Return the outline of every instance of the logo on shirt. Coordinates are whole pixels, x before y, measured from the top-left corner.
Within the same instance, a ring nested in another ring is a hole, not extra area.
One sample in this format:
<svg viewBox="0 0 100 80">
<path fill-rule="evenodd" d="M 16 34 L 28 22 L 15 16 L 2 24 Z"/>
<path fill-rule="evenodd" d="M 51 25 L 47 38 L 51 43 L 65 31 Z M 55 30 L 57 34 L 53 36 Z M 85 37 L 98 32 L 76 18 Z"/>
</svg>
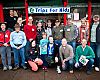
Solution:
<svg viewBox="0 0 100 80">
<path fill-rule="evenodd" d="M 31 30 L 34 31 L 34 29 Z"/>
<path fill-rule="evenodd" d="M 71 29 L 67 29 L 68 33 L 70 30 Z"/>
<path fill-rule="evenodd" d="M 8 35 L 7 34 L 4 36 L 8 38 Z"/>
<path fill-rule="evenodd" d="M 16 20 L 16 18 L 13 19 Z"/>
</svg>

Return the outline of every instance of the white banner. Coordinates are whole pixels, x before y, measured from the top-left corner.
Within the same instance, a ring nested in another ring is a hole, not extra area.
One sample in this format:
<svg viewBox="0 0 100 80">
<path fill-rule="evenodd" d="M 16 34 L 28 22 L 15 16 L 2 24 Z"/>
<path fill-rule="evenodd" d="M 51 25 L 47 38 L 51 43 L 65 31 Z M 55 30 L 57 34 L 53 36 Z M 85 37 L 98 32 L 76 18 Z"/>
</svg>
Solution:
<svg viewBox="0 0 100 80">
<path fill-rule="evenodd" d="M 29 14 L 38 13 L 45 13 L 43 14 L 48 13 L 70 13 L 70 7 L 30 7 L 32 6 L 28 7 L 28 12 Z"/>
</svg>

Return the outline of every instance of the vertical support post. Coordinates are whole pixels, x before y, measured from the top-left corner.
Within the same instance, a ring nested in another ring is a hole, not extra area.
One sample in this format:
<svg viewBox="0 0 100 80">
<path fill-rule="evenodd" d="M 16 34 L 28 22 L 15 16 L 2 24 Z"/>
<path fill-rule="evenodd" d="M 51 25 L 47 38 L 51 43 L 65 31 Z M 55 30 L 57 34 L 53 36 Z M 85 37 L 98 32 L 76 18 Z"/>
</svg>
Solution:
<svg viewBox="0 0 100 80">
<path fill-rule="evenodd" d="M 3 6 L 1 2 L 0 5 L 0 22 L 4 22 L 4 17 L 3 10 Z"/>
<path fill-rule="evenodd" d="M 64 25 L 66 25 L 67 19 L 67 14 L 64 14 Z M 65 8 L 68 4 L 68 0 L 64 0 L 64 6 Z"/>
<path fill-rule="evenodd" d="M 29 0 L 25 0 L 25 7 L 26 19 L 26 24 L 28 24 L 28 2 L 27 1 Z"/>
<path fill-rule="evenodd" d="M 88 0 L 88 15 L 89 27 L 89 36 L 90 34 L 90 30 L 91 18 L 91 11 L 92 7 L 91 0 Z M 88 42 L 89 47 L 90 46 L 90 42 Z M 89 39 L 90 41 L 90 36 Z"/>
</svg>

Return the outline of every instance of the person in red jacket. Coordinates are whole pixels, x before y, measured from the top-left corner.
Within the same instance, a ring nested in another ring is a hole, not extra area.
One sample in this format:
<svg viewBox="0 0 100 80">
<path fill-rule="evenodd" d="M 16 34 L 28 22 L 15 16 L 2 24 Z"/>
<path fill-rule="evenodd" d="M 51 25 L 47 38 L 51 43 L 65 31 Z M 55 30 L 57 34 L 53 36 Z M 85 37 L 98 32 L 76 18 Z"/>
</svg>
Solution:
<svg viewBox="0 0 100 80">
<path fill-rule="evenodd" d="M 12 69 L 11 62 L 11 48 L 9 43 L 10 41 L 10 33 L 12 33 L 8 30 L 6 30 L 6 23 L 1 23 L 0 26 L 0 52 L 3 66 L 3 69 L 4 71 L 7 70 L 7 67 L 10 71 Z M 6 55 L 7 53 L 7 57 L 8 65 L 6 62 Z"/>
<path fill-rule="evenodd" d="M 33 21 L 33 17 L 31 16 L 29 16 L 28 21 L 28 25 L 27 23 L 24 27 L 24 31 L 27 39 L 27 43 L 25 49 L 25 53 L 26 61 L 28 56 L 28 52 L 30 49 L 30 43 L 32 40 L 36 40 L 37 32 L 36 26 L 32 24 L 34 23 L 32 23 Z"/>
</svg>

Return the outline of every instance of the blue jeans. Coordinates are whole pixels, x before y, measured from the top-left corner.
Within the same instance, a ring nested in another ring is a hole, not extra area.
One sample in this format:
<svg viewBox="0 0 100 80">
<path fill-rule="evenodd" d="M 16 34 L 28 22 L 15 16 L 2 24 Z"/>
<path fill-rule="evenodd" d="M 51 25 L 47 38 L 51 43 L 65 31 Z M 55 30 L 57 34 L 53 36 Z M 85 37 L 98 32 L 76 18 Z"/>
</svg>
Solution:
<svg viewBox="0 0 100 80">
<path fill-rule="evenodd" d="M 94 62 L 94 59 L 89 59 L 89 60 L 86 66 L 87 66 L 87 71 L 92 71 L 92 66 Z M 80 69 L 83 65 L 83 63 L 82 65 L 79 61 L 79 67 Z"/>
<path fill-rule="evenodd" d="M 95 42 L 91 42 L 90 45 L 96 55 L 96 51 L 97 45 Z"/>
<path fill-rule="evenodd" d="M 24 66 L 25 64 L 25 58 L 24 51 L 24 47 L 23 47 L 19 49 L 13 48 L 12 48 L 14 52 L 14 58 L 15 66 L 19 66 L 19 54 L 21 58 L 21 66 Z"/>
<path fill-rule="evenodd" d="M 99 64 L 99 59 L 97 53 L 97 46 L 96 42 L 91 42 L 90 45 L 93 50 L 95 54 L 95 59 L 94 60 L 95 62 L 94 63 L 95 67 L 99 67 L 98 62 Z"/>
<path fill-rule="evenodd" d="M 99 67 L 100 65 L 100 44 L 97 44 L 97 50 L 96 51 L 97 55 L 96 53 L 96 58 L 97 64 L 94 66 Z"/>
<path fill-rule="evenodd" d="M 6 53 L 7 55 L 8 66 L 11 66 L 11 47 L 6 47 L 2 46 L 1 48 L 0 46 L 0 50 L 2 62 L 3 66 L 7 67 L 6 60 Z"/>
<path fill-rule="evenodd" d="M 59 46 L 60 48 L 61 44 L 61 40 L 55 40 L 55 42 L 54 40 L 55 44 Z"/>
<path fill-rule="evenodd" d="M 70 42 L 67 43 L 73 47 L 73 51 L 75 54 L 76 45 L 76 41 L 74 40 Z"/>
<path fill-rule="evenodd" d="M 40 58 L 41 58 L 43 62 L 43 66 L 48 67 L 48 64 L 46 60 L 47 56 L 46 54 L 42 54 L 41 56 L 40 54 Z"/>
<path fill-rule="evenodd" d="M 29 52 L 31 45 L 30 41 L 27 41 L 25 48 L 25 56 L 26 62 L 28 60 Z"/>
<path fill-rule="evenodd" d="M 68 70 L 73 70 L 74 61 L 75 60 L 71 59 L 65 62 L 65 68 L 62 69 L 65 70 L 68 68 L 70 69 Z"/>
</svg>

